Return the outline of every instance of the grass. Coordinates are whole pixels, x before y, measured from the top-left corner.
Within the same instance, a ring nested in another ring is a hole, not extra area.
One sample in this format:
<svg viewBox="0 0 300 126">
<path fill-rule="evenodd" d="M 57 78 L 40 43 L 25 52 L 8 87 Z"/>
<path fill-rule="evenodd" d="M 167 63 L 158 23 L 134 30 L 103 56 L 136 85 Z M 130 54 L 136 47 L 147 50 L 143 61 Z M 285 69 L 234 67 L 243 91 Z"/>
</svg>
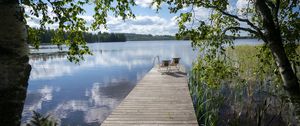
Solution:
<svg viewBox="0 0 300 126">
<path fill-rule="evenodd" d="M 41 114 L 35 111 L 33 111 L 33 116 L 31 118 L 30 122 L 25 125 L 28 126 L 58 126 L 58 122 L 50 117 L 50 115 L 44 116 Z"/>
<path fill-rule="evenodd" d="M 217 87 L 212 87 L 199 79 L 199 75 L 194 71 L 190 75 L 189 85 L 195 108 L 199 124 L 207 126 L 220 125 L 229 125 L 233 126 L 242 125 L 248 125 L 250 126 L 255 125 L 259 126 L 266 125 L 297 125 L 297 121 L 294 116 L 293 109 L 289 103 L 290 103 L 285 91 L 282 87 L 281 82 L 276 73 L 276 67 L 273 60 L 267 60 L 271 55 L 267 53 L 260 56 L 266 59 L 266 61 L 261 61 L 257 56 L 257 52 L 259 52 L 259 46 L 242 45 L 244 46 L 237 46 L 233 49 L 228 48 L 225 55 L 233 61 L 232 65 L 236 68 L 238 75 L 233 79 L 225 81 Z M 298 54 L 300 54 L 300 46 L 297 49 Z"/>
</svg>

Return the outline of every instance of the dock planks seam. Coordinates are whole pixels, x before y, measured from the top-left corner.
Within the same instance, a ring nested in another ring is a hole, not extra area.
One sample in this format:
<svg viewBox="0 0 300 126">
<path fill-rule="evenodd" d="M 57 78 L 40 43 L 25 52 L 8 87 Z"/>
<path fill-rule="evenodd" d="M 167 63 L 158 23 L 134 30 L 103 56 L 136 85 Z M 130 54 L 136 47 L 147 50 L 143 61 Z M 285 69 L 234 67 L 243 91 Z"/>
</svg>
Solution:
<svg viewBox="0 0 300 126">
<path fill-rule="evenodd" d="M 121 103 L 107 118 L 102 124 L 102 126 L 198 126 L 198 125 L 189 91 L 187 81 L 187 76 L 182 72 L 173 72 L 170 74 L 162 74 L 159 72 L 157 67 L 153 67 L 128 95 Z"/>
</svg>

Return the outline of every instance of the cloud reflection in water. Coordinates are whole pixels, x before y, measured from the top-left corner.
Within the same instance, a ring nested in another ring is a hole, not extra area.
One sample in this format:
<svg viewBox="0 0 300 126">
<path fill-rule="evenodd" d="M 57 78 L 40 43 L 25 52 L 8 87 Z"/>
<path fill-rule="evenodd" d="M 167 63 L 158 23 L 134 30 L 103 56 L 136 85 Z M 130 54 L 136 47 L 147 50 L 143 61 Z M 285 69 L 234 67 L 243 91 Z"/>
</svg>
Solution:
<svg viewBox="0 0 300 126">
<path fill-rule="evenodd" d="M 88 44 L 93 51 L 94 56 L 86 56 L 85 61 L 81 61 L 80 65 L 74 64 L 67 61 L 65 53 L 35 54 L 31 56 L 30 63 L 33 67 L 31 73 L 29 84 L 27 97 L 23 113 L 22 121 L 26 122 L 31 115 L 31 111 L 35 110 L 44 114 L 49 113 L 59 119 L 62 125 L 99 125 L 126 96 L 134 86 L 152 67 L 154 57 L 158 55 L 162 61 L 162 59 L 169 59 L 173 57 L 181 57 L 181 63 L 187 66 L 191 66 L 192 59 L 195 59 L 195 54 L 193 53 L 189 42 L 168 41 L 162 42 L 149 41 L 145 42 L 108 43 L 102 43 Z"/>
</svg>

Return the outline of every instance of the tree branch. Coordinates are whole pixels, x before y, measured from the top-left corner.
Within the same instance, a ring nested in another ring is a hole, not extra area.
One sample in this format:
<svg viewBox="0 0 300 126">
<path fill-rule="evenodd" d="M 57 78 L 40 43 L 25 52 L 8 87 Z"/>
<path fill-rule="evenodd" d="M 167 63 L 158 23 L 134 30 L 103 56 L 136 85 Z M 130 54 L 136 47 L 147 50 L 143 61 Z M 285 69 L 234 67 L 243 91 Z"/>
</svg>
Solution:
<svg viewBox="0 0 300 126">
<path fill-rule="evenodd" d="M 275 29 L 275 24 L 273 18 L 272 12 L 270 8 L 268 7 L 266 2 L 264 1 L 266 0 L 257 0 L 255 3 L 256 9 L 258 10 L 262 17 L 263 25 L 265 28 L 266 29 L 270 32 L 276 32 L 274 31 Z"/>
<path fill-rule="evenodd" d="M 245 19 L 241 18 L 236 15 L 233 15 L 218 8 L 214 8 L 219 11 L 223 14 L 230 17 L 234 18 L 242 22 L 246 22 L 248 25 L 257 30 L 258 30 L 260 29 L 247 19 Z"/>
<path fill-rule="evenodd" d="M 228 30 L 239 30 L 246 31 L 253 34 L 258 35 L 259 35 L 258 32 L 255 31 L 249 28 L 237 27 L 227 27 L 229 28 L 225 28 L 223 31 L 224 35 Z"/>
<path fill-rule="evenodd" d="M 280 0 L 276 0 L 276 5 L 274 10 L 274 14 L 276 22 L 277 27 L 279 27 L 278 14 L 281 2 L 280 4 Z"/>
<path fill-rule="evenodd" d="M 257 35 L 259 36 L 264 40 L 265 38 L 263 33 L 260 29 L 247 19 L 241 18 L 236 15 L 234 15 L 224 11 L 224 10 L 221 9 L 216 6 L 207 5 L 208 8 L 211 8 L 216 10 L 220 12 L 224 15 L 231 17 L 239 21 L 247 23 L 249 26 L 256 30 Z"/>
<path fill-rule="evenodd" d="M 276 0 L 276 2 L 275 11 L 274 11 L 276 15 L 278 14 L 281 2 L 279 1 L 281 0 Z"/>
<path fill-rule="evenodd" d="M 266 5 L 271 9 L 275 9 L 276 7 L 276 6 L 273 2 L 269 1 L 266 1 Z"/>
</svg>

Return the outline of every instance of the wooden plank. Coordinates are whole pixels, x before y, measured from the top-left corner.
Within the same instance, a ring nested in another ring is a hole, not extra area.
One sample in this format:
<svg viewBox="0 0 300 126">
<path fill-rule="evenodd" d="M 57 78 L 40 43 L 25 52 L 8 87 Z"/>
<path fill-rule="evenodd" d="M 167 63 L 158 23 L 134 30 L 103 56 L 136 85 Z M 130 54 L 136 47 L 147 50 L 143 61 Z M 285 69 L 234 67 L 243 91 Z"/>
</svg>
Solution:
<svg viewBox="0 0 300 126">
<path fill-rule="evenodd" d="M 168 74 L 162 74 L 159 72 L 157 67 L 154 67 L 136 86 L 121 103 L 108 117 L 102 124 L 102 126 L 196 126 L 198 125 L 195 114 L 191 98 L 189 93 L 186 74 L 182 70 L 179 72 L 172 72 Z"/>
</svg>

